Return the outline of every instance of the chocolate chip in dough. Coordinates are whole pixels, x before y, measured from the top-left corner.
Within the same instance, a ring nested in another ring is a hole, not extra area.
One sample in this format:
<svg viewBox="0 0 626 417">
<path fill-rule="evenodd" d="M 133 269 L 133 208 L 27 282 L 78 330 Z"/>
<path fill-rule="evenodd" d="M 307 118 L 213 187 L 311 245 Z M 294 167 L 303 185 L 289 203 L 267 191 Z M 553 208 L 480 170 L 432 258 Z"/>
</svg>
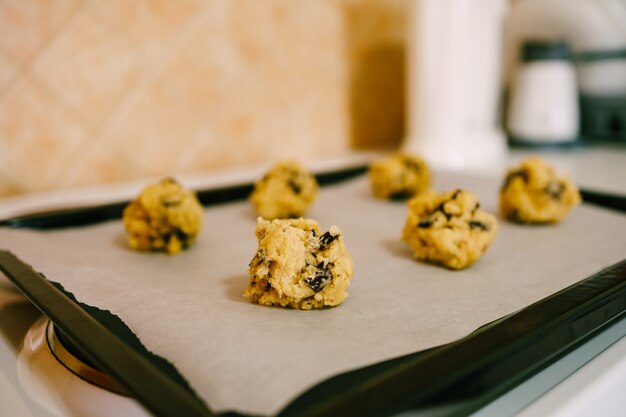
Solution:
<svg viewBox="0 0 626 417">
<path fill-rule="evenodd" d="M 423 220 L 419 222 L 417 226 L 419 228 L 430 228 L 433 224 L 433 222 L 429 220 Z"/>
<path fill-rule="evenodd" d="M 324 262 L 320 262 L 317 266 L 317 270 L 315 274 L 312 278 L 306 279 L 304 281 L 315 293 L 319 292 L 331 282 L 333 277 L 332 273 L 328 267 Z"/>
<path fill-rule="evenodd" d="M 489 229 L 489 225 L 479 221 L 470 221 L 469 224 L 470 228 L 477 229 L 479 229 L 483 231 L 488 231 Z"/>
<path fill-rule="evenodd" d="M 518 170 L 510 173 L 507 176 L 502 187 L 502 190 L 506 189 L 512 183 L 513 179 L 517 178 L 521 178 L 526 184 L 528 181 L 528 173 L 524 170 Z"/>
<path fill-rule="evenodd" d="M 289 179 L 288 181 L 288 185 L 291 190 L 296 194 L 300 194 L 300 193 L 302 190 L 302 188 L 298 181 L 295 179 Z"/>
<path fill-rule="evenodd" d="M 339 237 L 336 235 L 331 234 L 330 231 L 326 231 L 319 239 L 320 245 L 320 250 L 322 250 L 329 245 Z"/>
</svg>

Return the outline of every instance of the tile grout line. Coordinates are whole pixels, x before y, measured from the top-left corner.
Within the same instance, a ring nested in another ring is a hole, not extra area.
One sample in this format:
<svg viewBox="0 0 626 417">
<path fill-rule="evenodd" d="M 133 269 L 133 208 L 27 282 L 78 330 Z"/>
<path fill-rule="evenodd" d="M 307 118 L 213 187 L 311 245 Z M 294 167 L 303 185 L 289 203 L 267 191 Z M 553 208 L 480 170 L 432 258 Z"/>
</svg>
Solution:
<svg viewBox="0 0 626 417">
<path fill-rule="evenodd" d="M 106 116 L 106 114 L 99 120 L 84 113 L 82 109 L 77 107 L 76 105 L 67 100 L 64 94 L 60 93 L 50 86 L 50 82 L 45 78 L 40 77 L 33 73 L 33 77 L 38 79 L 40 86 L 44 89 L 59 102 L 71 113 L 78 116 L 88 127 L 88 129 L 95 129 L 102 121 Z M 89 7 L 93 8 L 97 6 L 98 3 L 91 0 L 81 0 L 82 4 L 81 8 L 85 9 L 85 13 L 89 13 L 90 11 Z M 119 35 L 115 30 L 111 32 L 111 36 L 114 36 L 118 40 L 122 41 L 128 49 L 134 52 L 134 49 L 124 37 Z M 70 26 L 74 22 L 67 21 L 69 22 L 64 22 L 64 26 Z M 101 9 L 91 9 L 91 11 L 96 10 L 97 13 L 101 13 Z"/>
<path fill-rule="evenodd" d="M 13 53 L 0 46 L 0 55 L 4 56 L 6 60 L 13 64 L 14 71 L 8 78 L 4 86 L 0 86 L 0 100 L 1 100 L 9 86 L 12 84 L 20 71 L 23 65 L 19 64 L 19 60 L 15 56 Z"/>
<path fill-rule="evenodd" d="M 63 33 L 70 22 L 79 14 L 79 10 L 83 8 L 86 0 L 81 0 L 74 10 L 68 13 L 65 19 L 60 22 L 57 29 L 46 39 L 41 44 L 23 63 L 17 65 L 17 68 L 14 74 L 0 90 L 0 100 L 2 99 L 6 91 L 12 85 L 16 82 L 18 78 L 26 72 L 30 73 L 34 64 L 41 52 L 42 52 L 50 45 Z M 9 52 L 3 49 L 4 52 L 9 54 L 9 56 L 14 57 Z"/>
<path fill-rule="evenodd" d="M 127 115 L 131 112 L 134 107 L 146 94 L 149 88 L 180 49 L 199 28 L 208 16 L 210 8 L 205 5 L 203 11 L 190 19 L 183 25 L 184 29 L 174 35 L 170 41 L 165 46 L 148 58 L 144 58 L 142 66 L 145 71 L 135 82 L 126 94 L 122 96 L 98 125 L 92 130 L 90 144 L 104 141 Z M 111 143 L 116 155 L 128 161 L 133 161 Z M 75 155 L 71 160 L 75 160 L 80 157 L 80 148 Z M 63 186 L 68 186 L 68 180 L 62 181 Z M 72 178 L 72 174 L 67 177 Z"/>
<path fill-rule="evenodd" d="M 0 90 L 0 101 L 4 100 L 7 91 L 20 79 L 26 76 L 33 81 L 31 76 L 32 68 L 39 55 L 47 48 L 65 31 L 67 27 L 76 17 L 85 4 L 85 0 L 81 0 L 79 4 L 59 23 L 55 31 L 36 48 L 28 59 L 18 65 L 16 70 L 12 76 Z M 7 185 L 22 192 L 24 188 L 18 179 L 6 171 L 1 171 L 8 180 Z M 79 119 L 83 122 L 85 121 L 82 115 L 78 114 Z M 76 114 L 72 110 L 71 114 Z M 50 176 L 55 177 L 54 174 Z"/>
<path fill-rule="evenodd" d="M 148 89 L 162 72 L 165 67 L 171 63 L 173 58 L 199 29 L 211 12 L 206 5 L 204 10 L 185 24 L 185 29 L 181 31 L 169 42 L 169 46 L 163 49 L 150 60 L 159 64 L 157 65 L 149 65 L 150 71 L 144 79 L 140 86 L 128 95 L 125 99 L 126 102 L 121 104 L 121 110 L 117 110 L 118 115 L 113 115 L 112 119 L 107 121 L 108 126 L 104 126 L 99 135 L 105 137 L 111 134 L 111 131 L 119 121 L 125 117 L 136 103 L 144 97 Z"/>
<path fill-rule="evenodd" d="M 105 114 L 97 121 L 90 121 L 85 138 L 77 147 L 73 155 L 68 158 L 67 164 L 70 168 L 66 171 L 59 170 L 53 177 L 51 181 L 59 187 L 64 187 L 71 186 L 70 179 L 76 178 L 76 170 L 77 165 L 72 163 L 84 156 L 89 147 L 97 149 L 99 136 L 98 133 L 119 104 L 129 92 L 125 92 L 113 103 Z M 110 32 L 110 36 L 113 36 L 134 54 L 136 58 L 136 48 L 128 41 L 126 33 L 122 34 L 118 33 L 121 29 L 111 21 L 111 17 L 106 11 L 99 7 L 98 2 L 93 0 L 83 0 L 86 7 L 91 7 L 94 14 L 99 17 L 102 17 Z M 134 58 L 133 64 L 138 72 L 137 79 L 132 82 L 130 89 L 131 91 L 141 78 L 141 71 L 146 63 Z M 131 162 L 125 155 L 117 155 L 118 158 L 126 160 L 123 162 Z"/>
<path fill-rule="evenodd" d="M 178 168 L 181 172 L 185 171 L 179 167 L 180 160 L 184 158 L 186 150 L 185 146 L 181 146 L 175 156 L 171 158 L 171 161 L 168 170 L 174 172 Z M 199 141 L 200 133 L 197 129 L 195 133 L 185 140 L 184 145 L 194 144 Z M 226 1 L 224 4 L 228 5 L 228 14 L 232 14 L 232 3 Z M 195 27 L 188 36 L 190 36 L 200 28 Z M 206 127 L 201 127 L 200 131 L 207 130 Z M 213 132 L 213 128 L 209 127 L 208 131 Z M 209 14 L 205 9 L 204 14 Z M 212 133 L 211 136 L 215 136 Z M 197 22 L 198 24 L 201 22 Z"/>
</svg>

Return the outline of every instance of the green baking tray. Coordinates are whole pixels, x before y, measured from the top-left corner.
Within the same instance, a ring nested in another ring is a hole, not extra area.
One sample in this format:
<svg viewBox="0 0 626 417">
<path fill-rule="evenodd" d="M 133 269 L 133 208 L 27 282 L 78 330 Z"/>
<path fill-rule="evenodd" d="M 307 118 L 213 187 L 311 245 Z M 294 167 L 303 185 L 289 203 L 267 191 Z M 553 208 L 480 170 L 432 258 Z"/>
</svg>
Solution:
<svg viewBox="0 0 626 417">
<path fill-rule="evenodd" d="M 297 398 L 280 412 L 278 416 L 383 416 L 406 410 L 419 410 L 445 403 L 461 404 L 437 415 L 466 415 L 478 409 L 519 384 L 626 316 L 626 259 L 613 265 L 520 311 L 486 325 L 464 338 L 443 346 L 389 360 L 335 376 L 315 386 Z M 85 361 L 110 376 L 131 395 L 157 416 L 236 416 L 236 413 L 214 414 L 167 360 L 149 352 L 121 320 L 110 312 L 80 303 L 59 285 L 49 280 L 9 252 L 0 250 L 0 269 L 53 324 L 66 348 Z M 34 214 L 0 221 L 0 227 L 48 229 L 80 226 L 121 217 L 122 211 L 128 202 Z M 198 191 L 199 201 L 208 206 L 246 198 L 252 189 L 252 183 L 237 186 Z M 584 202 L 602 205 L 626 213 L 626 198 L 583 190 Z M 316 176 L 322 186 L 344 180 L 364 173 L 367 167 L 359 166 Z"/>
</svg>

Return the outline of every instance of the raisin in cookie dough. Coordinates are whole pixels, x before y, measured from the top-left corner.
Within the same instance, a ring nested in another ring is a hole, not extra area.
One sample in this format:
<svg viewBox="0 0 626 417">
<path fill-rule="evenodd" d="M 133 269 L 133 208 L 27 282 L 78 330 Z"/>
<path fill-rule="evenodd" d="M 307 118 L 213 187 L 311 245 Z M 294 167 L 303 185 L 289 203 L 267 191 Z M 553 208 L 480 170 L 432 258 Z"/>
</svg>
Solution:
<svg viewBox="0 0 626 417">
<path fill-rule="evenodd" d="M 317 196 L 319 188 L 315 177 L 299 164 L 291 160 L 274 165 L 264 177 L 256 183 L 250 199 L 259 215 L 266 219 L 295 218 L 303 216 Z"/>
<path fill-rule="evenodd" d="M 145 251 L 150 250 L 165 251 L 171 254 L 175 254 L 192 245 L 202 226 L 203 209 L 196 197 L 195 193 L 186 190 L 173 179 L 168 178 L 147 187 L 124 209 L 123 220 L 130 247 L 136 250 Z"/>
<path fill-rule="evenodd" d="M 424 161 L 417 156 L 399 153 L 397 153 L 374 162 L 370 165 L 369 174 L 372 192 L 376 197 L 386 199 L 397 199 L 404 200 L 428 190 L 430 185 L 430 172 L 428 167 Z"/>
<path fill-rule="evenodd" d="M 503 216 L 508 220 L 523 223 L 556 223 L 564 218 L 574 206 L 580 203 L 581 199 L 578 189 L 570 180 L 564 177 L 558 177 L 554 168 L 540 158 L 529 158 L 518 167 L 509 170 L 500 192 L 500 209 Z"/>
<path fill-rule="evenodd" d="M 347 291 L 353 271 L 353 262 L 345 248 L 342 234 L 338 226 L 331 226 L 328 232 L 321 233 L 317 223 L 308 219 L 291 219 L 267 221 L 259 218 L 257 222 L 256 233 L 259 245 L 257 253 L 250 263 L 248 270 L 250 278 L 245 294 L 251 301 L 268 306 L 280 306 L 306 310 L 339 305 L 348 295 Z"/>
<path fill-rule="evenodd" d="M 403 240 L 408 243 L 417 259 L 434 262 L 452 269 L 462 269 L 471 265 L 480 258 L 494 239 L 498 228 L 497 221 L 494 215 L 480 210 L 480 205 L 477 197 L 472 193 L 460 190 L 456 190 L 441 195 L 433 191 L 416 196 L 408 202 L 408 216 L 403 232 Z"/>
</svg>

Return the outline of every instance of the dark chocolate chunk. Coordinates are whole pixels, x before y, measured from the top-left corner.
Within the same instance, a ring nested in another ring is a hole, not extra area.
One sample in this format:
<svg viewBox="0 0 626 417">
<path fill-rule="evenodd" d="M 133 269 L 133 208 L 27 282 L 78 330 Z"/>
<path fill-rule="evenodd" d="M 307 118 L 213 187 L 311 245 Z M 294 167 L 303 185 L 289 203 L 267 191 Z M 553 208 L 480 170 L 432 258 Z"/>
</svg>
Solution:
<svg viewBox="0 0 626 417">
<path fill-rule="evenodd" d="M 288 185 L 291 190 L 296 194 L 300 194 L 301 190 L 302 192 L 302 187 L 300 183 L 297 179 L 293 178 L 292 178 L 288 180 Z"/>
<path fill-rule="evenodd" d="M 433 222 L 429 220 L 423 220 L 419 222 L 417 226 L 419 228 L 430 228 L 433 224 Z"/>
<path fill-rule="evenodd" d="M 560 181 L 552 181 L 548 183 L 548 184 L 544 189 L 543 191 L 551 198 L 555 200 L 560 200 L 565 190 L 565 185 Z"/>
<path fill-rule="evenodd" d="M 189 235 L 180 230 L 176 230 L 175 235 L 179 241 L 180 241 L 183 248 L 184 249 L 188 249 L 190 241 L 189 240 Z"/>
<path fill-rule="evenodd" d="M 477 229 L 479 229 L 483 231 L 488 231 L 489 229 L 489 225 L 479 221 L 470 221 L 469 224 L 470 228 Z"/>
<path fill-rule="evenodd" d="M 250 260 L 249 267 L 254 267 L 258 265 L 262 264 L 265 259 L 265 256 L 263 252 L 261 251 L 259 251 L 251 261 Z"/>
<path fill-rule="evenodd" d="M 478 201 L 475 206 L 472 210 L 471 213 L 473 214 L 480 208 L 480 204 Z"/>
<path fill-rule="evenodd" d="M 319 244 L 319 249 L 322 250 L 329 245 L 339 237 L 336 235 L 331 234 L 330 231 L 326 231 L 322 236 L 320 236 L 319 240 L 320 246 Z"/>
<path fill-rule="evenodd" d="M 508 214 L 507 218 L 513 222 L 520 223 L 524 223 L 524 222 L 521 217 L 520 218 L 519 211 L 516 209 L 512 209 Z"/>
<path fill-rule="evenodd" d="M 453 216 L 453 215 L 445 211 L 445 204 L 450 201 L 457 198 L 459 194 L 463 192 L 462 190 L 458 189 L 457 188 L 449 200 L 444 201 L 437 206 L 433 211 L 432 213 L 439 212 L 441 212 L 445 216 L 447 220 L 450 220 Z"/>
<path fill-rule="evenodd" d="M 189 236 L 188 234 L 179 229 L 177 229 L 175 233 L 177 238 L 182 241 L 188 240 Z"/>
<path fill-rule="evenodd" d="M 441 212 L 446 218 L 448 220 L 450 220 L 452 218 L 452 214 L 449 213 L 445 211 L 445 203 L 448 201 L 445 201 L 438 205 L 433 212 L 433 213 L 437 212 Z"/>
<path fill-rule="evenodd" d="M 175 237 L 178 239 L 181 244 L 183 249 L 187 249 L 189 246 L 189 236 L 183 232 L 177 230 L 177 231 L 166 233 L 159 237 L 155 236 L 149 238 L 152 243 L 160 238 L 163 242 L 168 243 Z"/>
<path fill-rule="evenodd" d="M 389 195 L 389 199 L 396 201 L 404 201 L 412 197 L 413 196 L 413 192 L 409 190 L 404 189 L 402 190 L 396 191 L 392 193 Z"/>
<path fill-rule="evenodd" d="M 506 189 L 511 183 L 515 178 L 521 178 L 526 184 L 528 181 L 528 173 L 524 170 L 519 170 L 509 173 L 507 176 L 502 187 L 502 190 Z"/>
<path fill-rule="evenodd" d="M 304 281 L 313 291 L 317 293 L 321 290 L 331 282 L 333 277 L 332 273 L 328 267 L 324 262 L 320 262 L 317 266 L 317 270 L 315 274 L 312 278 L 305 279 Z"/>
</svg>

